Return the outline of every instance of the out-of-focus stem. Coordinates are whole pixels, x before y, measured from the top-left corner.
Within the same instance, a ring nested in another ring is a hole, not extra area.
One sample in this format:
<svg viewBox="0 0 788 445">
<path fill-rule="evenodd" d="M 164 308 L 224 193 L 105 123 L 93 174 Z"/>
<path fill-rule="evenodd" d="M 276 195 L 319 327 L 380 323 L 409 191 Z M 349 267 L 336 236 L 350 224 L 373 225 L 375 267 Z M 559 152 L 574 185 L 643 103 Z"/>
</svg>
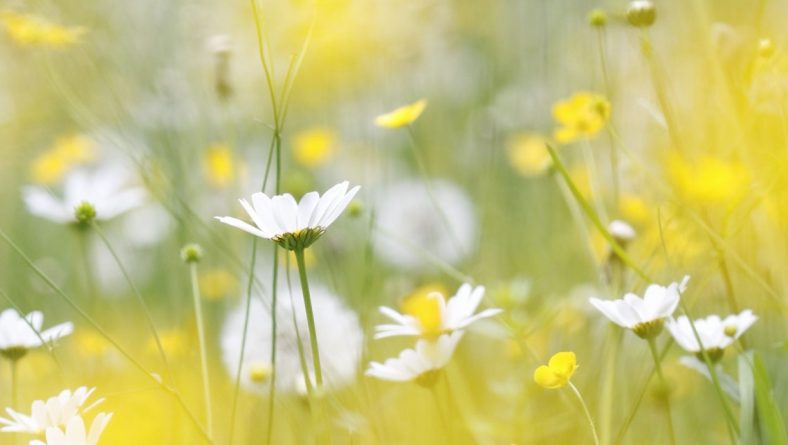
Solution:
<svg viewBox="0 0 788 445">
<path fill-rule="evenodd" d="M 213 425 L 212 402 L 211 398 L 209 374 L 207 359 L 207 352 L 201 299 L 200 295 L 196 261 L 189 264 L 193 300 L 197 327 L 201 366 L 201 374 L 203 386 L 203 394 L 206 413 L 207 433 L 209 437 L 213 438 Z"/>
</svg>

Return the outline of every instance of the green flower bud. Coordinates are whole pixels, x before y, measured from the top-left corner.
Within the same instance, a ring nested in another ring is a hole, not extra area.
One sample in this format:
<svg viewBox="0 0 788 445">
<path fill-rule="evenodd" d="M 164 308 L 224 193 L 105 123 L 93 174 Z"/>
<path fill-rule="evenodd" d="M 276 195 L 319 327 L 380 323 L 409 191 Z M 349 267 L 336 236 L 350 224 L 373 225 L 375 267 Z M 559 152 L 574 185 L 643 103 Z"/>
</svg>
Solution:
<svg viewBox="0 0 788 445">
<path fill-rule="evenodd" d="M 86 225 L 91 223 L 96 217 L 96 211 L 94 206 L 88 202 L 84 201 L 75 207 L 74 214 L 76 220 L 79 224 Z"/>
<path fill-rule="evenodd" d="M 595 9 L 590 11 L 587 17 L 588 24 L 594 27 L 602 27 L 606 25 L 607 21 L 607 15 L 605 11 L 601 9 Z"/>
<path fill-rule="evenodd" d="M 200 261 L 203 255 L 203 250 L 198 244 L 192 243 L 188 244 L 182 248 L 180 254 L 183 261 L 187 263 L 195 263 Z"/>
<path fill-rule="evenodd" d="M 656 9 L 653 3 L 649 0 L 634 0 L 630 2 L 626 15 L 627 19 L 631 25 L 638 27 L 649 27 L 655 22 L 656 16 Z"/>
</svg>

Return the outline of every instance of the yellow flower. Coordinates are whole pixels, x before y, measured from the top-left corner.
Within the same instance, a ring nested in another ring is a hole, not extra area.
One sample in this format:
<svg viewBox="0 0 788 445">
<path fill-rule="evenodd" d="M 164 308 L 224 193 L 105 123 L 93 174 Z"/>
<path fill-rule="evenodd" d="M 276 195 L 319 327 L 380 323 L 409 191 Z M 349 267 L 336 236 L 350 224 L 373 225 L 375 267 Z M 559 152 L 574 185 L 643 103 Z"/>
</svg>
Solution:
<svg viewBox="0 0 788 445">
<path fill-rule="evenodd" d="M 549 361 L 547 366 L 543 365 L 538 367 L 534 373 L 534 381 L 541 386 L 548 389 L 560 388 L 568 384 L 571 378 L 578 366 L 576 363 L 576 357 L 574 352 L 559 352 L 552 356 Z"/>
<path fill-rule="evenodd" d="M 162 348 L 167 355 L 178 355 L 188 351 L 188 336 L 183 330 L 176 328 L 169 329 L 159 330 L 158 335 Z M 146 344 L 146 350 L 150 353 L 158 353 L 158 346 L 154 337 L 149 337 L 149 338 Z"/>
<path fill-rule="evenodd" d="M 377 126 L 388 128 L 399 128 L 410 124 L 416 120 L 423 112 L 427 105 L 427 99 L 421 99 L 413 103 L 400 107 L 388 113 L 376 117 L 375 122 Z"/>
<path fill-rule="evenodd" d="M 588 92 L 578 92 L 569 98 L 558 102 L 552 108 L 553 115 L 559 126 L 554 132 L 554 137 L 558 143 L 570 143 L 582 137 L 591 137 L 595 135 L 604 127 L 610 116 L 610 104 L 604 96 Z"/>
<path fill-rule="evenodd" d="M 52 23 L 44 18 L 33 15 L 25 14 L 20 14 L 10 11 L 0 12 L 0 21 L 9 37 L 18 44 L 29 46 L 39 46 L 62 47 L 68 46 L 77 42 L 82 35 L 86 32 L 84 28 L 80 27 L 65 27 Z"/>
<path fill-rule="evenodd" d="M 336 136 L 332 130 L 324 128 L 312 128 L 301 132 L 294 137 L 293 148 L 294 157 L 297 162 L 309 168 L 315 168 L 324 165 L 332 158 L 336 151 Z"/>
<path fill-rule="evenodd" d="M 733 205 L 748 192 L 752 178 L 747 168 L 739 162 L 728 162 L 712 156 L 704 156 L 693 165 L 677 153 L 668 158 L 668 173 L 672 183 L 680 195 L 689 201 L 699 204 L 724 204 Z"/>
<path fill-rule="evenodd" d="M 233 182 L 236 175 L 236 170 L 234 158 L 231 148 L 225 144 L 215 144 L 207 148 L 203 156 L 203 168 L 205 177 L 209 184 L 215 187 L 222 188 L 230 186 Z"/>
<path fill-rule="evenodd" d="M 96 144 L 86 136 L 77 134 L 61 137 L 56 140 L 52 147 L 33 160 L 30 167 L 30 174 L 34 182 L 44 185 L 52 185 L 61 181 L 65 174 L 76 166 L 95 160 Z"/>
<path fill-rule="evenodd" d="M 238 284 L 237 277 L 225 269 L 218 268 L 216 269 L 209 269 L 201 272 L 198 278 L 198 282 L 202 297 L 207 300 L 218 300 L 237 293 Z"/>
<path fill-rule="evenodd" d="M 510 164 L 514 167 L 517 172 L 524 176 L 534 176 L 542 174 L 551 164 L 551 159 L 546 147 L 546 139 L 540 135 L 524 133 L 520 133 L 513 136 L 509 141 L 507 145 L 507 152 Z"/>
<path fill-rule="evenodd" d="M 619 199 L 619 207 L 623 219 L 630 221 L 636 224 L 643 224 L 654 219 L 652 216 L 652 207 L 641 197 L 637 195 L 628 193 L 623 193 Z"/>
</svg>

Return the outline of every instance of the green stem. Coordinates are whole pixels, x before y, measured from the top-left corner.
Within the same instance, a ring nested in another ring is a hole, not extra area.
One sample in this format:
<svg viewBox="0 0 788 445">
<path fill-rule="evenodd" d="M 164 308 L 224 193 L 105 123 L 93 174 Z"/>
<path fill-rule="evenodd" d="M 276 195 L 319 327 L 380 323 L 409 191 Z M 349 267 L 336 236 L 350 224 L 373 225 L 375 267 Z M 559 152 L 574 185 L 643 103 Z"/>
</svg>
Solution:
<svg viewBox="0 0 788 445">
<path fill-rule="evenodd" d="M 203 394 L 206 412 L 207 432 L 209 437 L 213 438 L 213 424 L 212 403 L 210 390 L 210 386 L 204 323 L 201 299 L 198 280 L 197 267 L 196 262 L 190 262 L 190 275 L 194 307 L 198 333 L 198 338 L 200 354 L 202 380 L 203 386 Z"/>
<path fill-rule="evenodd" d="M 323 379 L 318 346 L 317 336 L 310 292 L 307 277 L 304 256 L 304 248 L 294 250 L 299 271 L 299 275 L 306 312 L 307 319 L 310 338 L 310 344 L 312 355 L 316 387 L 319 393 L 323 390 Z"/>
<path fill-rule="evenodd" d="M 658 64 L 654 56 L 652 43 L 647 28 L 641 28 L 640 40 L 642 52 L 648 63 L 651 74 L 653 84 L 659 105 L 664 117 L 670 139 L 675 149 L 682 152 L 682 145 L 678 133 L 675 119 L 674 119 L 667 96 L 664 80 Z"/>
<path fill-rule="evenodd" d="M 669 388 L 661 367 L 661 362 L 657 348 L 655 338 L 648 338 L 648 343 L 651 354 L 655 364 L 655 368 L 659 378 L 662 387 L 660 390 L 660 396 L 664 398 L 665 405 L 668 424 L 668 428 L 671 441 L 671 444 L 675 445 L 676 441 L 671 412 Z M 666 391 L 663 394 L 662 391 Z"/>
<path fill-rule="evenodd" d="M 273 262 L 272 293 L 271 314 L 271 352 L 270 359 L 272 372 L 269 387 L 268 413 L 267 424 L 267 439 L 266 443 L 270 445 L 273 434 L 273 426 L 275 403 L 274 405 L 276 378 L 277 374 L 276 370 L 277 346 L 277 321 L 278 268 L 278 256 L 279 248 L 275 243 L 274 247 Z"/>
<path fill-rule="evenodd" d="M 17 393 L 18 389 L 18 359 L 10 359 L 11 381 L 11 409 L 17 409 L 18 395 Z"/>
<path fill-rule="evenodd" d="M 575 387 L 573 383 L 569 382 L 568 381 L 568 385 L 572 390 L 580 402 L 588 422 L 590 426 L 594 441 L 594 445 L 599 445 L 600 443 L 595 425 L 589 411 L 587 406 L 579 390 Z"/>
</svg>

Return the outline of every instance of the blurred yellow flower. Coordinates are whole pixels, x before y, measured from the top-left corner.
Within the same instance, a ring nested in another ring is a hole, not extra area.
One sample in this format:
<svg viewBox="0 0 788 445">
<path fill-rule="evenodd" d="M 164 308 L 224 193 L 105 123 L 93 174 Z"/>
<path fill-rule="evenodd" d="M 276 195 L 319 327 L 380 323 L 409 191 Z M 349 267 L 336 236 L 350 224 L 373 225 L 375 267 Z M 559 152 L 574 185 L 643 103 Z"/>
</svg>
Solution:
<svg viewBox="0 0 788 445">
<path fill-rule="evenodd" d="M 186 351 L 189 345 L 189 338 L 184 330 L 177 328 L 173 328 L 167 329 L 158 330 L 158 335 L 162 348 L 167 355 L 178 355 Z M 158 353 L 158 347 L 155 338 L 150 336 L 146 344 L 146 350 L 150 353 Z"/>
<path fill-rule="evenodd" d="M 73 340 L 79 352 L 87 356 L 99 356 L 103 355 L 112 349 L 110 343 L 102 336 L 94 330 L 90 329 L 81 329 L 76 331 L 73 336 Z"/>
<path fill-rule="evenodd" d="M 203 271 L 199 274 L 198 283 L 202 297 L 207 300 L 217 300 L 225 298 L 236 293 L 238 288 L 238 282 L 237 277 L 224 268 L 215 268 Z"/>
<path fill-rule="evenodd" d="M 537 368 L 534 373 L 534 381 L 541 386 L 548 389 L 560 388 L 568 384 L 571 378 L 578 366 L 576 362 L 576 357 L 574 352 L 559 352 L 552 356 L 549 361 L 547 366 L 542 365 Z"/>
<path fill-rule="evenodd" d="M 507 152 L 510 163 L 518 173 L 524 176 L 536 176 L 545 172 L 551 163 L 551 159 L 546 147 L 547 140 L 542 136 L 537 134 L 523 133 L 519 133 L 510 138 L 507 144 Z"/>
<path fill-rule="evenodd" d="M 416 120 L 423 112 L 427 105 L 427 99 L 421 99 L 413 103 L 400 107 L 388 113 L 377 116 L 375 120 L 376 125 L 387 128 L 399 128 L 410 124 Z"/>
<path fill-rule="evenodd" d="M 697 204 L 721 204 L 732 205 L 742 198 L 750 190 L 751 176 L 749 171 L 741 162 L 723 160 L 719 158 L 707 155 L 702 157 L 694 165 L 678 154 L 673 154 L 668 160 L 668 175 L 675 189 L 684 199 Z"/>
<path fill-rule="evenodd" d="M 313 128 L 302 131 L 293 137 L 293 154 L 296 161 L 302 165 L 309 168 L 315 168 L 323 165 L 332 159 L 336 151 L 336 135 L 332 130 L 325 128 Z"/>
<path fill-rule="evenodd" d="M 554 104 L 552 110 L 553 117 L 560 126 L 554 130 L 553 137 L 560 143 L 571 143 L 582 137 L 591 137 L 595 135 L 602 129 L 609 119 L 611 106 L 608 100 L 602 95 L 588 92 L 578 92 L 568 99 L 562 100 Z"/>
<path fill-rule="evenodd" d="M 232 150 L 227 144 L 215 144 L 207 148 L 203 156 L 203 168 L 205 177 L 208 183 L 213 186 L 219 188 L 226 188 L 232 184 L 236 176 L 236 167 Z"/>
<path fill-rule="evenodd" d="M 651 212 L 651 208 L 647 202 L 641 197 L 637 195 L 628 193 L 623 193 L 619 199 L 619 208 L 623 219 L 630 221 L 636 224 L 642 224 L 652 220 Z"/>
<path fill-rule="evenodd" d="M 44 18 L 29 14 L 20 14 L 10 11 L 4 11 L 0 13 L 0 21 L 9 37 L 18 44 L 28 46 L 39 46 L 64 47 L 76 43 L 86 31 L 83 27 L 66 27 L 59 25 L 53 23 Z"/>
<path fill-rule="evenodd" d="M 79 134 L 59 137 L 50 148 L 32 161 L 30 168 L 30 174 L 33 181 L 43 185 L 53 185 L 62 180 L 66 173 L 78 165 L 93 161 L 96 156 L 96 145 L 89 137 Z"/>
</svg>

